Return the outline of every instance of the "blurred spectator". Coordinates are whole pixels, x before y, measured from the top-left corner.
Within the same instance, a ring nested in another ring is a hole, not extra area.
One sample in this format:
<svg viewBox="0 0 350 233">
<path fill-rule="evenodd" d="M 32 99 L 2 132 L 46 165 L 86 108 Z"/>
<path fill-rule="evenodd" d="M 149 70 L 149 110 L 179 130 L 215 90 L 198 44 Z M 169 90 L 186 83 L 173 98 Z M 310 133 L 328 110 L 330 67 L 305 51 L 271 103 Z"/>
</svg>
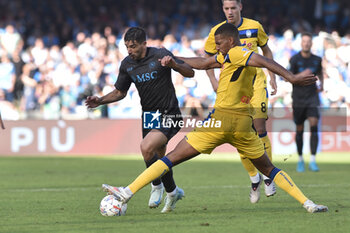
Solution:
<svg viewBox="0 0 350 233">
<path fill-rule="evenodd" d="M 0 90 L 0 103 L 1 115 L 3 120 L 19 120 L 20 118 L 18 111 L 17 111 L 15 106 L 9 101 L 8 102 L 5 98 L 5 93 L 1 88 Z"/>
<path fill-rule="evenodd" d="M 28 117 L 31 117 L 31 113 L 37 108 L 37 100 L 35 96 L 35 90 L 37 86 L 38 82 L 38 81 L 34 79 L 34 75 L 37 70 L 36 66 L 34 64 L 31 58 L 31 61 L 24 65 L 23 68 L 23 72 L 21 76 L 21 81 L 23 82 L 24 86 L 23 97 L 22 95 L 20 110 L 21 110 L 23 114 L 28 114 Z"/>
<path fill-rule="evenodd" d="M 35 41 L 34 46 L 31 50 L 31 53 L 33 57 L 35 65 L 38 66 L 43 65 L 45 62 L 47 58 L 49 53 L 47 47 L 46 49 L 42 39 L 41 38 L 37 38 Z"/>
<path fill-rule="evenodd" d="M 0 35 L 0 41 L 1 47 L 3 50 L 3 54 L 8 54 L 11 58 L 15 51 L 19 51 L 21 50 L 23 46 L 23 42 L 19 33 L 15 31 L 15 29 L 13 25 L 10 24 L 6 26 L 5 31 L 5 32 Z"/>
<path fill-rule="evenodd" d="M 323 6 L 323 8 L 324 20 L 327 31 L 330 31 L 335 28 L 336 25 L 338 21 L 338 15 L 340 7 L 338 1 L 334 0 L 326 0 L 326 1 Z"/>
<path fill-rule="evenodd" d="M 21 76 L 24 64 L 25 64 L 23 60 L 20 55 L 20 52 L 22 51 L 15 50 L 15 51 L 12 55 L 12 60 L 11 60 L 14 66 L 15 77 L 15 81 L 14 92 L 13 91 L 14 96 L 14 100 L 19 101 L 22 95 L 23 91 L 23 84 L 21 80 Z"/>
<path fill-rule="evenodd" d="M 16 78 L 15 75 L 15 68 L 9 57 L 5 52 L 1 57 L 0 70 L 0 90 L 1 88 L 4 92 L 6 100 L 12 102 L 14 98 L 14 90 Z"/>
</svg>

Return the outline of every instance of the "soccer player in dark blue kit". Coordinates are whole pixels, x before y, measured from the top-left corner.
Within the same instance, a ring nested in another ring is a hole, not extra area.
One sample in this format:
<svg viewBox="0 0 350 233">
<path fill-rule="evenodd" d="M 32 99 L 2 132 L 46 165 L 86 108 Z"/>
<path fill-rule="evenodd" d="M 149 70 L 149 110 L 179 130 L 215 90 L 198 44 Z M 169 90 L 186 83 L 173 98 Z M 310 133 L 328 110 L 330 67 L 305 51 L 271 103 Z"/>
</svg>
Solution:
<svg viewBox="0 0 350 233">
<path fill-rule="evenodd" d="M 119 71 L 118 79 L 115 84 L 116 89 L 106 95 L 101 97 L 93 96 L 89 96 L 86 101 L 87 108 L 95 108 L 100 105 L 112 103 L 123 99 L 126 95 L 131 83 L 134 83 L 139 93 L 143 112 L 142 117 L 144 118 L 146 113 L 153 113 L 153 117 L 157 117 L 161 114 L 164 116 L 175 116 L 175 120 L 182 119 L 171 76 L 171 69 L 173 69 L 181 74 L 185 77 L 194 77 L 194 70 L 188 65 L 182 61 L 175 58 L 172 53 L 163 48 L 147 47 L 146 40 L 146 33 L 142 28 L 136 27 L 132 27 L 125 33 L 124 40 L 129 55 L 122 62 Z M 165 155 L 167 142 L 181 129 L 178 127 L 150 129 L 143 124 L 143 139 L 140 146 L 147 168 Z M 152 182 L 151 196 L 149 202 L 149 207 L 154 208 L 158 207 L 162 200 L 163 193 L 165 188 L 167 195 L 165 198 L 165 205 L 161 213 L 171 212 L 175 207 L 175 203 L 184 196 L 184 192 L 181 188 L 177 187 L 173 178 L 173 172 L 171 171 L 164 175 L 161 179 L 157 179 Z M 160 64 L 160 59 L 166 56 L 169 56 L 175 59 L 169 59 L 164 66 Z"/>
<path fill-rule="evenodd" d="M 311 53 L 312 41 L 312 35 L 308 33 L 303 33 L 301 37 L 301 44 L 302 50 L 290 59 L 290 71 L 297 76 L 308 74 L 313 74 L 318 76 L 320 81 L 320 85 L 313 84 L 306 86 L 293 85 L 292 100 L 293 98 L 293 116 L 296 127 L 296 139 L 297 149 L 299 156 L 299 160 L 297 166 L 297 172 L 304 172 L 305 170 L 303 155 L 303 141 L 304 123 L 306 119 L 309 121 L 311 135 L 310 140 L 311 157 L 310 158 L 309 169 L 314 172 L 319 171 L 319 169 L 316 163 L 315 159 L 318 143 L 318 121 L 320 116 L 319 109 L 320 102 L 319 99 L 319 92 L 323 91 L 322 58 L 319 57 Z"/>
</svg>

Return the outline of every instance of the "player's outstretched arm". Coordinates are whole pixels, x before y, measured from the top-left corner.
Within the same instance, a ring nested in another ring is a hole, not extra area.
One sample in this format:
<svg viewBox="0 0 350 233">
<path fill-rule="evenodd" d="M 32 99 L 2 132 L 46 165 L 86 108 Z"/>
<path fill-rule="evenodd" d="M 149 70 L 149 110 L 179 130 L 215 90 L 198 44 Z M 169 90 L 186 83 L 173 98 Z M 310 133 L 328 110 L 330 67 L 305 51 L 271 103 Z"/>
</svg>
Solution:
<svg viewBox="0 0 350 233">
<path fill-rule="evenodd" d="M 85 105 L 89 108 L 95 108 L 101 105 L 107 104 L 118 101 L 122 99 L 126 96 L 127 92 L 118 90 L 119 89 L 116 89 L 106 95 L 101 97 L 93 96 L 88 96 L 86 100 Z"/>
<path fill-rule="evenodd" d="M 182 60 L 193 68 L 195 69 L 204 70 L 215 68 L 221 68 L 221 64 L 217 62 L 215 56 L 213 56 L 211 57 L 206 58 L 200 57 L 193 57 L 189 58 L 185 57 L 176 57 L 181 60 Z"/>
<path fill-rule="evenodd" d="M 273 72 L 269 71 L 270 80 L 270 84 L 272 88 L 272 90 L 271 95 L 275 95 L 277 93 L 277 89 L 276 76 Z M 262 51 L 264 56 L 270 59 L 273 59 L 273 54 L 271 50 L 267 44 L 265 46 L 261 47 Z"/>
<path fill-rule="evenodd" d="M 214 69 L 207 69 L 206 71 L 207 75 L 209 78 L 211 84 L 214 91 L 216 92 L 218 87 L 218 83 L 219 83 L 215 75 Z M 205 54 L 205 58 L 208 58 L 212 56 L 208 54 Z"/>
<path fill-rule="evenodd" d="M 175 61 L 175 59 L 171 56 L 165 56 L 161 59 L 159 59 L 160 62 L 162 66 L 166 66 L 171 68 L 178 72 L 185 77 L 192 77 L 194 76 L 194 72 L 192 68 L 187 64 L 180 60 L 179 62 Z"/>
<path fill-rule="evenodd" d="M 317 77 L 316 76 L 312 74 L 308 74 L 297 76 L 294 75 L 283 67 L 273 60 L 260 55 L 255 53 L 253 53 L 250 58 L 248 62 L 249 67 L 250 66 L 259 67 L 263 67 L 268 69 L 276 74 L 277 74 L 283 77 L 288 81 L 293 84 L 299 85 L 303 86 L 312 84 L 316 82 L 317 81 Z"/>
</svg>

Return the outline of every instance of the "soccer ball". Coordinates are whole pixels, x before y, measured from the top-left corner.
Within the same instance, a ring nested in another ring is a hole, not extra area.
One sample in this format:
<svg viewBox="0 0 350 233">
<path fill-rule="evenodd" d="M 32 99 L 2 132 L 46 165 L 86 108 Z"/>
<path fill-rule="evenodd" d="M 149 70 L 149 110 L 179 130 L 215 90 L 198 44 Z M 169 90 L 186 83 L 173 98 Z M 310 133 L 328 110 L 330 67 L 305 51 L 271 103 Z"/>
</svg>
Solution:
<svg viewBox="0 0 350 233">
<path fill-rule="evenodd" d="M 104 216 L 121 216 L 126 214 L 127 207 L 127 203 L 123 203 L 117 200 L 115 196 L 111 195 L 108 195 L 102 199 L 100 205 L 100 213 Z"/>
</svg>

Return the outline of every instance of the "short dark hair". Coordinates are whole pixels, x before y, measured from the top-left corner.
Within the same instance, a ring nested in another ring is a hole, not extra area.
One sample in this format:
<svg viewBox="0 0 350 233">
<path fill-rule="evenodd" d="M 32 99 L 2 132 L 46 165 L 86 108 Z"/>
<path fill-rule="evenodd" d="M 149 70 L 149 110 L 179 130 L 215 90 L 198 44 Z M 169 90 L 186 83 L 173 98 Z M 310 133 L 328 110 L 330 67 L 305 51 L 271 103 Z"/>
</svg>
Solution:
<svg viewBox="0 0 350 233">
<path fill-rule="evenodd" d="M 236 26 L 230 23 L 224 23 L 216 30 L 214 35 L 222 35 L 235 38 L 235 39 L 240 37 L 238 35 L 238 30 Z"/>
<path fill-rule="evenodd" d="M 144 29 L 140 27 L 132 27 L 126 31 L 124 38 L 124 41 L 135 41 L 140 44 L 146 41 L 146 33 Z"/>
<path fill-rule="evenodd" d="M 307 36 L 311 38 L 312 38 L 312 34 L 309 32 L 302 32 L 301 35 L 302 36 L 300 37 Z"/>
<path fill-rule="evenodd" d="M 236 1 L 237 3 L 241 3 L 241 0 L 222 0 L 222 5 L 224 2 L 225 1 Z"/>
</svg>

